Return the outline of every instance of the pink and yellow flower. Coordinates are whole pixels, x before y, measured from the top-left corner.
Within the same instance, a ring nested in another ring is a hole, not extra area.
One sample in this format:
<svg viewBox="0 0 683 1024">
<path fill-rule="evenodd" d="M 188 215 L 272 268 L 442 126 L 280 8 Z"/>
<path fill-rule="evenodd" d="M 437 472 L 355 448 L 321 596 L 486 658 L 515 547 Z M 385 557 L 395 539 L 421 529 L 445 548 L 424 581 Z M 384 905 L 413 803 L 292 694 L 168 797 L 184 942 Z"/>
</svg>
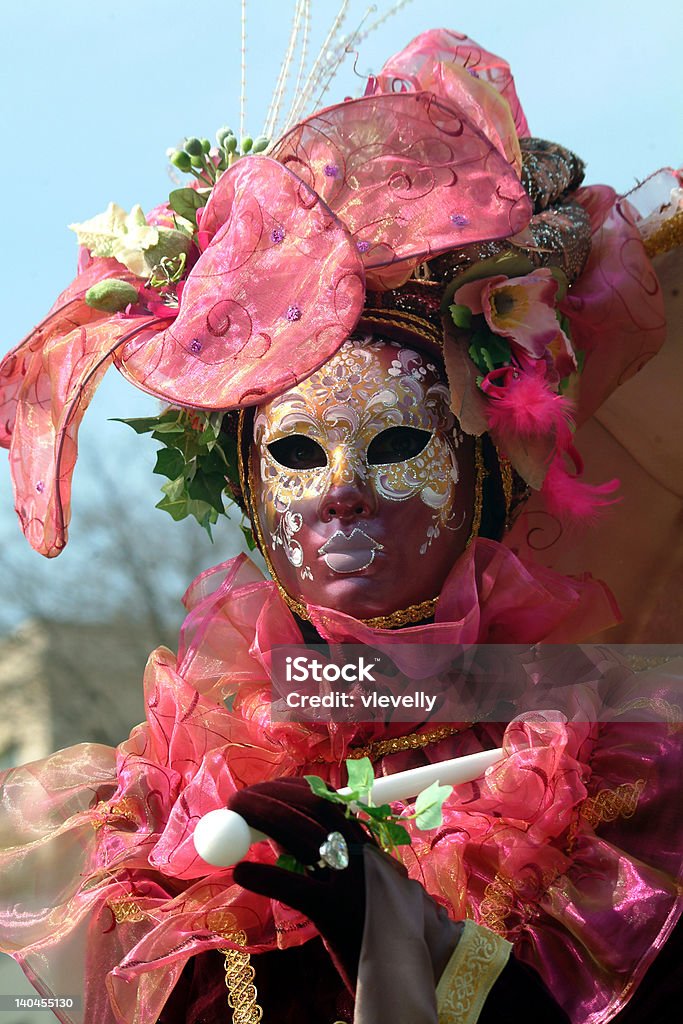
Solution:
<svg viewBox="0 0 683 1024">
<path fill-rule="evenodd" d="M 573 351 L 569 340 L 559 325 L 555 305 L 558 283 L 550 270 L 543 268 L 522 277 L 511 278 L 501 275 L 467 283 L 459 288 L 454 295 L 455 303 L 466 306 L 475 314 L 483 314 L 487 324 L 492 332 L 509 340 L 515 354 L 515 348 L 533 359 L 542 359 L 549 350 L 556 361 L 558 356 L 570 357 L 571 366 L 575 365 Z"/>
</svg>

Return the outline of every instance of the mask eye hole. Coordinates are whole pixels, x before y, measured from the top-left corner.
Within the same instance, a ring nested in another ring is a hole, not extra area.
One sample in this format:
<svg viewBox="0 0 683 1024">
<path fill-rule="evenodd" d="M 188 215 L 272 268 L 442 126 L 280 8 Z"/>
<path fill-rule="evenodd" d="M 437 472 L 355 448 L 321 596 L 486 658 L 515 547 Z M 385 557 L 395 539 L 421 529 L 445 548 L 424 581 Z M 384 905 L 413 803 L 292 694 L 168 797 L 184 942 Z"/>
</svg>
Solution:
<svg viewBox="0 0 683 1024">
<path fill-rule="evenodd" d="M 327 466 L 327 458 L 324 449 L 314 440 L 304 435 L 298 434 L 293 434 L 272 442 L 267 445 L 268 450 L 277 463 L 286 468 L 296 470 L 304 470 L 323 467 Z"/>
<path fill-rule="evenodd" d="M 406 461 L 418 455 L 425 449 L 433 435 L 428 431 L 406 426 L 389 427 L 378 434 L 371 442 L 367 451 L 367 460 L 369 465 L 381 465 L 392 464 Z"/>
</svg>

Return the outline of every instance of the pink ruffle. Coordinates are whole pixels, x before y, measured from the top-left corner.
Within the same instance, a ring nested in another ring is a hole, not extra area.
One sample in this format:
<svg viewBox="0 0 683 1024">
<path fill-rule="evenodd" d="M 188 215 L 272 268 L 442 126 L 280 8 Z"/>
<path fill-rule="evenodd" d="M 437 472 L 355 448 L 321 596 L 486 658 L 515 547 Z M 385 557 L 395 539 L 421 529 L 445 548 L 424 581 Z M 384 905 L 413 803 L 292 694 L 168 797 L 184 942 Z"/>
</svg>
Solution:
<svg viewBox="0 0 683 1024">
<path fill-rule="evenodd" d="M 0 875 L 7 909 L 0 919 L 3 948 L 13 952 L 46 993 L 64 991 L 63 964 L 84 965 L 85 1019 L 153 1024 L 189 956 L 229 944 L 232 929 L 243 928 L 253 951 L 301 943 L 315 934 L 312 925 L 285 907 L 244 892 L 232 883 L 232 871 L 210 869 L 196 854 L 191 837 L 199 816 L 225 804 L 236 789 L 261 779 L 314 772 L 342 785 L 342 762 L 351 745 L 391 733 L 383 726 L 302 725 L 270 722 L 267 655 L 274 642 L 301 640 L 297 625 L 270 582 L 243 556 L 200 576 L 185 596 L 189 611 L 177 659 L 162 649 L 151 656 L 145 679 L 147 718 L 116 751 L 88 744 L 5 774 L 3 789 L 8 846 L 0 856 Z M 426 749 L 386 757 L 377 767 L 383 772 L 503 744 L 507 760 L 447 802 L 444 826 L 437 834 L 417 833 L 409 868 L 456 917 L 468 912 L 506 929 L 517 942 L 520 954 L 541 969 L 580 1022 L 603 1020 L 592 1008 L 616 1004 L 628 973 L 641 970 L 654 940 L 664 937 L 674 900 L 668 875 L 676 860 L 668 812 L 660 818 L 662 795 L 669 796 L 669 780 L 652 774 L 672 745 L 661 725 L 612 725 L 619 742 L 610 742 L 606 727 L 536 715 L 504 725 L 463 726 L 459 733 Z M 516 613 L 520 640 L 534 625 L 549 637 L 574 638 L 596 608 L 606 615 L 610 602 L 596 581 L 567 581 L 547 571 L 526 567 L 509 551 L 491 541 L 478 541 L 449 577 L 435 623 L 391 634 L 406 642 L 513 639 Z M 646 834 L 620 822 L 599 834 L 576 813 L 587 793 L 599 786 L 632 781 L 635 771 L 648 787 Z M 597 903 L 604 922 L 631 921 L 635 900 L 646 895 L 654 911 L 616 963 L 590 960 L 599 953 Z M 337 615 L 338 638 L 367 642 L 387 635 Z M 602 879 L 617 871 L 634 882 L 615 909 Z M 589 981 L 566 992 L 566 951 L 582 963 Z M 269 844 L 259 844 L 251 855 L 271 861 L 275 855 Z M 235 694 L 232 714 L 222 700 Z"/>
</svg>

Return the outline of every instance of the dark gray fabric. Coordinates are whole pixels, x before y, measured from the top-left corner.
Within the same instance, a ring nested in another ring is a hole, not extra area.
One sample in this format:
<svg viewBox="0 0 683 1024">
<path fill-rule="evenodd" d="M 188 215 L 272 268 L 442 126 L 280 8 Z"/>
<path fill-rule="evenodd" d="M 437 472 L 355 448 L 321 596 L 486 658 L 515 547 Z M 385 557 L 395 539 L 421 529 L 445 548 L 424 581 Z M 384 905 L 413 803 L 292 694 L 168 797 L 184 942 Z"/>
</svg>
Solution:
<svg viewBox="0 0 683 1024">
<path fill-rule="evenodd" d="M 401 865 L 371 845 L 366 845 L 363 850 L 365 881 L 366 911 L 356 993 L 355 1024 L 438 1024 L 435 990 L 439 979 L 456 946 L 462 930 L 462 924 L 451 921 L 444 910 L 435 903 L 418 883 L 409 879 Z"/>
</svg>

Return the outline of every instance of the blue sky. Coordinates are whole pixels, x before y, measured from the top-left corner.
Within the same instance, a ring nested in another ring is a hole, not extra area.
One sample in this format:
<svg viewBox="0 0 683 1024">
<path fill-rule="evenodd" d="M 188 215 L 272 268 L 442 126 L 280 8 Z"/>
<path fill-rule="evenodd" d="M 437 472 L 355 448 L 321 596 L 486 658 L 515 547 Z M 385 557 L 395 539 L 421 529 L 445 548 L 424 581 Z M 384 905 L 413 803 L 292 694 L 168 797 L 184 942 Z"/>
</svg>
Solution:
<svg viewBox="0 0 683 1024">
<path fill-rule="evenodd" d="M 164 150 L 189 134 L 211 136 L 222 123 L 237 125 L 239 101 L 239 0 L 206 0 L 195 6 L 176 0 L 99 0 L 25 1 L 5 6 L 0 57 L 1 146 L 3 257 L 3 325 L 0 352 L 11 348 L 44 314 L 74 273 L 76 239 L 66 226 L 102 211 L 111 199 L 128 208 L 136 202 L 150 208 L 165 197 L 171 187 Z M 458 4 L 449 0 L 417 1 L 390 18 L 364 45 L 356 67 L 365 74 L 423 30 L 441 25 L 462 31 L 510 61 L 532 132 L 571 147 L 588 162 L 588 181 L 605 181 L 624 191 L 655 168 L 683 160 L 683 91 L 680 87 L 680 42 L 683 26 L 680 4 L 664 0 L 628 5 L 612 0 L 576 0 L 563 4 L 547 2 Z M 113 370 L 85 418 L 81 447 L 107 461 L 111 471 L 125 458 L 128 488 L 149 493 L 150 523 L 163 514 L 152 509 L 157 483 L 148 484 L 153 444 L 135 440 L 122 425 L 107 423 L 107 417 L 145 414 L 151 401 L 122 381 Z M 259 135 L 288 32 L 292 6 L 287 0 L 250 0 L 248 19 L 248 130 Z M 6 543 L 23 545 L 19 531 L 9 524 L 11 503 L 5 459 L 0 466 L 0 521 Z M 78 548 L 78 498 L 97 487 L 97 478 L 78 466 L 75 481 L 75 516 L 71 546 Z M 337 9 L 337 0 L 314 0 L 314 39 L 320 40 Z M 362 82 L 349 65 L 326 97 L 330 102 L 359 91 Z M 347 26 L 357 23 L 368 4 L 352 0 Z"/>
</svg>

